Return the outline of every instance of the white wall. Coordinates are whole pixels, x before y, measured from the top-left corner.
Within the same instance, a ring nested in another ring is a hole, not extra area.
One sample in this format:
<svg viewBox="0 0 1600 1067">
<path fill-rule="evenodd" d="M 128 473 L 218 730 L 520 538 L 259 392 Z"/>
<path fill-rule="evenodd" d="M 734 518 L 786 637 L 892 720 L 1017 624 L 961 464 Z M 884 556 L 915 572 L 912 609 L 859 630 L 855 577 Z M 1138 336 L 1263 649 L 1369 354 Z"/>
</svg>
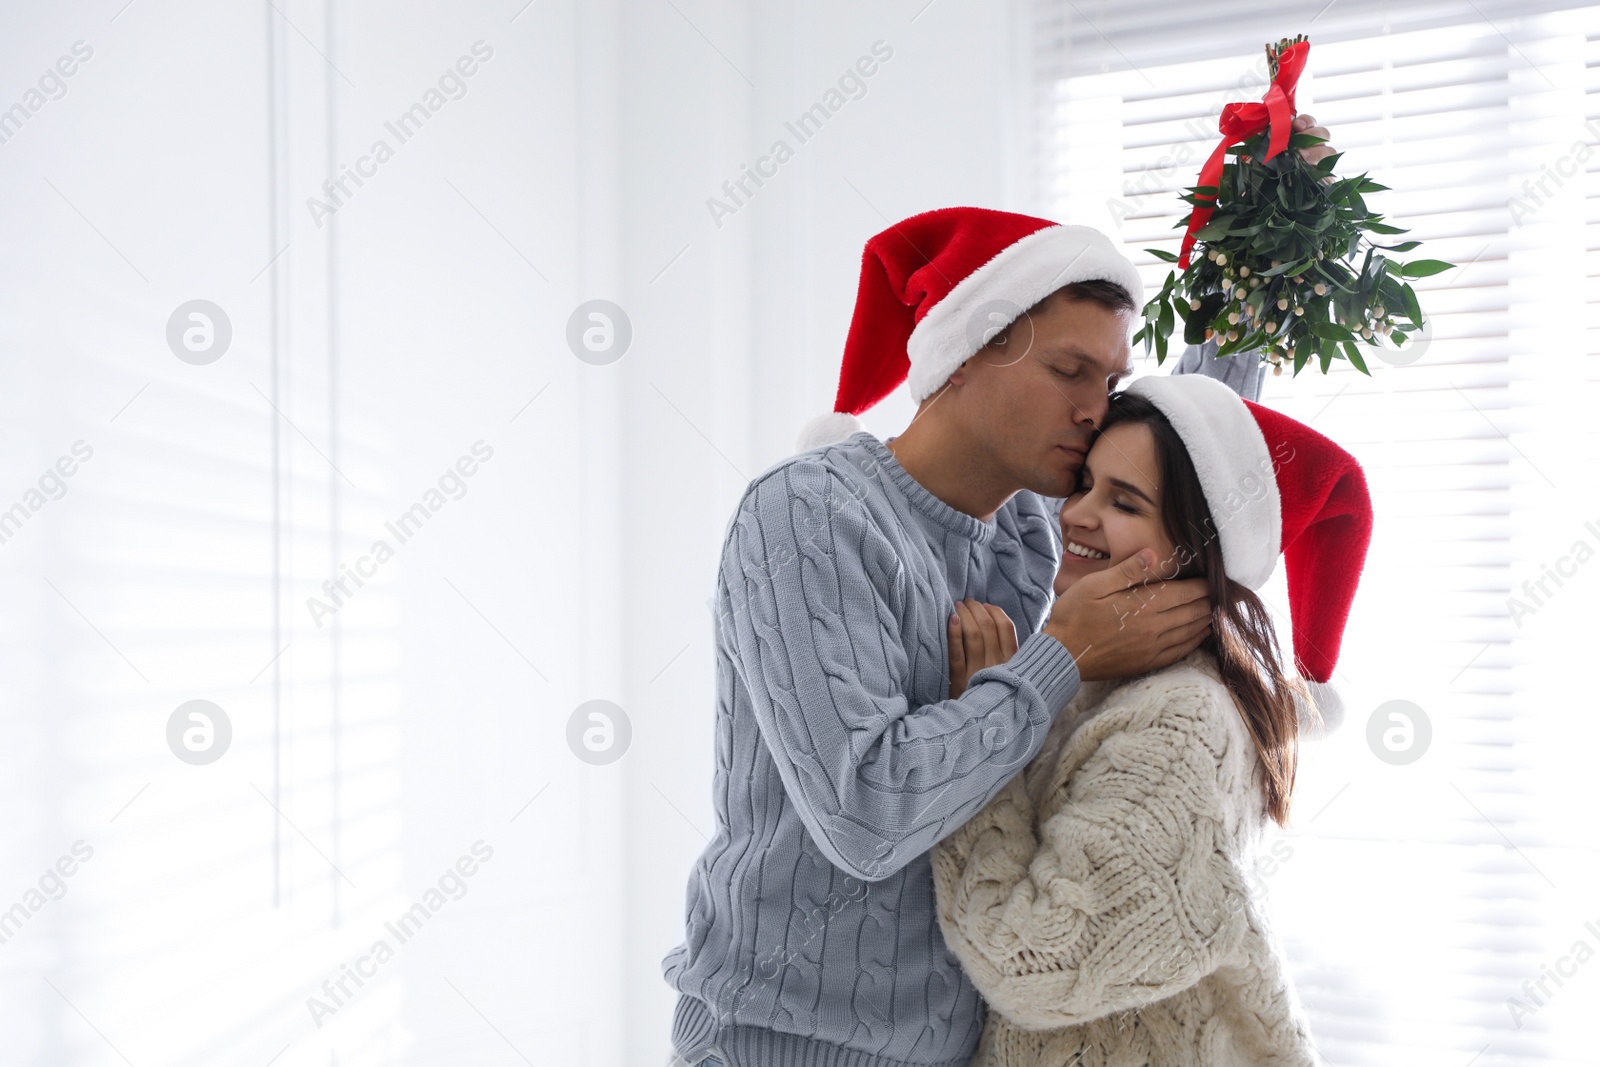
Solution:
<svg viewBox="0 0 1600 1067">
<path fill-rule="evenodd" d="M 684 879 L 710 828 L 712 667 L 707 599 L 727 518 L 746 480 L 786 454 L 800 422 L 830 405 L 864 240 L 892 220 L 947 203 L 1025 206 L 1011 139 L 1022 115 L 1020 50 L 1005 8 L 959 0 L 874 6 L 690 2 L 386 4 L 309 0 L 237 5 L 118 0 L 64 9 L 8 4 L 0 47 L 0 108 L 18 100 L 79 39 L 94 53 L 0 148 L 0 510 L 22 502 L 27 517 L 0 545 L 4 834 L 0 906 L 25 909 L 0 947 L 0 1028 L 19 1063 L 219 1063 L 664 1063 L 672 999 L 658 964 L 681 935 Z M 494 855 L 318 1027 L 306 1000 L 369 952 L 396 919 L 480 839 Z M 175 707 L 197 697 L 222 706 L 235 734 L 228 752 L 206 767 L 178 761 L 164 736 Z M 568 315 L 593 297 L 625 308 L 634 340 L 617 363 L 585 365 L 565 345 Z M 199 297 L 222 306 L 234 329 L 229 351 L 207 366 L 179 361 L 164 338 L 174 308 Z M 624 707 L 633 739 L 621 761 L 594 767 L 567 747 L 568 717 L 597 697 Z M 783 129 L 881 39 L 894 54 L 803 146 Z M 481 439 L 494 453 L 406 544 L 385 530 Z M 481 40 L 493 53 L 405 144 L 385 129 Z M 796 153 L 720 227 L 705 202 L 782 136 Z M 397 551 L 320 626 L 307 601 L 382 538 Z M 381 138 L 394 150 L 328 217 L 306 203 Z M 31 510 L 27 489 L 80 438 L 94 450 L 55 499 Z M 92 852 L 57 899 L 29 907 L 42 872 L 81 839 Z M 910 415 L 900 396 L 867 420 L 888 435 Z"/>
</svg>

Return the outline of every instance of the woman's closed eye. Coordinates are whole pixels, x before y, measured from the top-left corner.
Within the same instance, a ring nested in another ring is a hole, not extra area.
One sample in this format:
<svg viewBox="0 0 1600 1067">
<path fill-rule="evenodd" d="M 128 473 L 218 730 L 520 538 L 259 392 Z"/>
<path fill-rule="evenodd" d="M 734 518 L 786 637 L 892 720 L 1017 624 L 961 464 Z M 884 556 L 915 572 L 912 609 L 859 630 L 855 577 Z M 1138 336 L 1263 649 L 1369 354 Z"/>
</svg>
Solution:
<svg viewBox="0 0 1600 1067">
<path fill-rule="evenodd" d="M 1133 516 L 1139 516 L 1144 514 L 1143 510 L 1136 504 L 1132 503 L 1127 499 L 1119 496 L 1112 500 L 1112 506 L 1123 513 Z M 1081 486 L 1063 499 L 1067 502 L 1071 502 L 1088 493 L 1093 486 Z"/>
</svg>

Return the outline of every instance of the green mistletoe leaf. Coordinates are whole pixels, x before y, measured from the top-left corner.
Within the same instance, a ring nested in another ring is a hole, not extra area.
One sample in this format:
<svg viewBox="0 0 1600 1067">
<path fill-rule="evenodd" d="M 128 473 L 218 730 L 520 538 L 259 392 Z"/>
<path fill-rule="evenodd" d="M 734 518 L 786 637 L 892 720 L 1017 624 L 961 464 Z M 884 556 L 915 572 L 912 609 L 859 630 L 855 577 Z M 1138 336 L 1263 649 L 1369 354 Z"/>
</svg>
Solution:
<svg viewBox="0 0 1600 1067">
<path fill-rule="evenodd" d="M 1413 289 L 1408 283 L 1401 287 L 1408 317 L 1419 328 L 1423 325 L 1423 320 L 1419 302 Z"/>
<path fill-rule="evenodd" d="M 1403 276 L 1410 278 L 1418 278 L 1431 276 L 1454 268 L 1455 264 L 1437 260 L 1415 260 L 1400 266 L 1400 271 Z"/>
</svg>

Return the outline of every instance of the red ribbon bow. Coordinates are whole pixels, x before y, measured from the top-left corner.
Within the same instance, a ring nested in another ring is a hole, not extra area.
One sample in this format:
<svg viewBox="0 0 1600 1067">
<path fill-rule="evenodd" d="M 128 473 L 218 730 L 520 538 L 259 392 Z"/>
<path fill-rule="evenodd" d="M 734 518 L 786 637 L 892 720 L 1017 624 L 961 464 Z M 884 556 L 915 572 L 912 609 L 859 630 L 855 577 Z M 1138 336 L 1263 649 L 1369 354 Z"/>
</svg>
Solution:
<svg viewBox="0 0 1600 1067">
<path fill-rule="evenodd" d="M 1295 93 L 1298 80 L 1305 65 L 1310 42 L 1300 42 L 1287 48 L 1279 57 L 1277 73 L 1268 89 L 1262 102 L 1232 103 L 1225 106 L 1219 118 L 1219 129 L 1224 138 L 1202 167 L 1197 186 L 1219 188 L 1228 148 L 1255 136 L 1270 126 L 1271 133 L 1265 161 L 1273 158 L 1288 147 L 1295 113 Z M 1188 269 L 1196 233 L 1212 218 L 1216 197 L 1197 198 L 1180 251 L 1179 269 Z"/>
</svg>

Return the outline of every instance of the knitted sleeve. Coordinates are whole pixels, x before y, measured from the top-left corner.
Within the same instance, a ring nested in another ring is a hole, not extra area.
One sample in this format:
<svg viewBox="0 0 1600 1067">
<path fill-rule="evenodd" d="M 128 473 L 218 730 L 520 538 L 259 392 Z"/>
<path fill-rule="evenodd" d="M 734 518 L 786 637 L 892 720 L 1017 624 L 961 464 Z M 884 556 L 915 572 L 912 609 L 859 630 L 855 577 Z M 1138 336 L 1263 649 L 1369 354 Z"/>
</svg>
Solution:
<svg viewBox="0 0 1600 1067">
<path fill-rule="evenodd" d="M 851 485 L 822 463 L 799 461 L 777 468 L 750 487 L 730 527 L 719 576 L 719 638 L 749 696 L 759 732 L 778 769 L 784 789 L 814 842 L 833 864 L 856 877 L 873 882 L 890 877 L 970 818 L 1040 749 L 1052 719 L 1078 689 L 1077 665 L 1061 643 L 1043 633 L 1029 636 L 1009 662 L 977 672 L 960 698 L 918 705 L 908 697 L 913 659 L 937 657 L 940 670 L 948 670 L 942 618 L 920 629 L 922 639 L 901 630 L 913 606 L 908 569 Z"/>
<path fill-rule="evenodd" d="M 1077 1024 L 1167 998 L 1198 982 L 1239 951 L 1247 934 L 1247 887 L 1224 832 L 1226 796 L 1228 732 L 1215 694 L 1201 684 L 1168 688 L 1142 682 L 1115 694 L 1067 746 L 1075 768 L 1064 776 L 1057 773 L 1040 811 L 1035 811 L 1023 774 L 1012 780 L 981 813 L 933 851 L 940 923 L 947 942 L 987 1002 L 1019 1028 L 1048 1030 Z"/>
<path fill-rule="evenodd" d="M 1219 343 L 1214 338 L 1198 346 L 1187 346 L 1171 374 L 1197 373 L 1220 380 L 1245 399 L 1259 401 L 1266 368 L 1258 350 L 1240 351 L 1225 357 L 1217 358 Z"/>
</svg>

